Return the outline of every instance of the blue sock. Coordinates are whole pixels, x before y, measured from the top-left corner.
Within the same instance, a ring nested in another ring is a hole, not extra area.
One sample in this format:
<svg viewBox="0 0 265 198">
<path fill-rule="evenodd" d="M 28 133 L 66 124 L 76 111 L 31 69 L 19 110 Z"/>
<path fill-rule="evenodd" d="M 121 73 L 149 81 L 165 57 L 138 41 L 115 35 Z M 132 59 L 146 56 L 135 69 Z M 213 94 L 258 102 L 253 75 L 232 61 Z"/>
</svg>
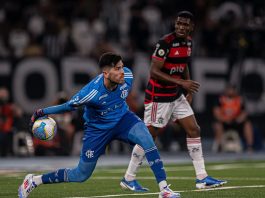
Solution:
<svg viewBox="0 0 265 198">
<path fill-rule="evenodd" d="M 65 182 L 67 181 L 66 170 L 68 169 L 61 169 L 57 170 L 57 171 L 45 174 L 42 175 L 42 180 L 43 184 L 58 183 Z"/>
<path fill-rule="evenodd" d="M 156 147 L 154 147 L 147 150 L 145 150 L 146 159 L 147 159 L 150 166 L 156 178 L 157 182 L 158 183 L 159 183 L 164 180 L 166 180 L 166 174 L 164 169 L 162 159 L 161 161 L 160 156 Z"/>
</svg>

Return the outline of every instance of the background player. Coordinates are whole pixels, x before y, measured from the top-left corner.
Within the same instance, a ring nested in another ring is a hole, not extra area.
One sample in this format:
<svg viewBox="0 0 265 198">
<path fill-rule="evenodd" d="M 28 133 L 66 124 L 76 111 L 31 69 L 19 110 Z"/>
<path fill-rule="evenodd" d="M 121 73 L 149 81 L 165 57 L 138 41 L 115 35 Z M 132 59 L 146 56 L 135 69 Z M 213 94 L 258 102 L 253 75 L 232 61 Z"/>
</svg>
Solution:
<svg viewBox="0 0 265 198">
<path fill-rule="evenodd" d="M 180 193 L 175 193 L 169 189 L 166 180 L 166 174 L 156 146 L 145 124 L 135 114 L 128 110 L 126 99 L 132 86 L 133 75 L 129 69 L 123 66 L 122 57 L 113 53 L 104 53 L 100 59 L 99 66 L 103 69 L 103 73 L 98 76 L 84 87 L 68 102 L 59 105 L 37 110 L 32 116 L 30 124 L 31 128 L 35 120 L 40 117 L 45 115 L 61 113 L 74 110 L 80 106 L 84 106 L 84 112 L 83 117 L 85 121 L 84 128 L 83 146 L 81 151 L 80 160 L 78 166 L 71 169 L 64 168 L 56 171 L 41 175 L 36 175 L 31 174 L 27 175 L 18 190 L 18 194 L 20 198 L 24 198 L 28 197 L 31 191 L 41 184 L 46 184 L 66 182 L 84 182 L 91 176 L 98 160 L 99 156 L 104 153 L 106 145 L 110 143 L 112 140 L 117 139 L 128 143 L 141 145 L 144 150 L 147 159 L 159 185 L 161 191 L 158 197 L 165 198 L 176 198 L 180 197 Z"/>
<path fill-rule="evenodd" d="M 187 134 L 187 147 L 195 169 L 196 175 L 196 188 L 216 187 L 224 184 L 226 181 L 214 179 L 208 175 L 205 169 L 204 159 L 202 151 L 202 147 L 200 135 L 200 128 L 197 123 L 192 109 L 189 103 L 192 101 L 192 95 L 199 90 L 199 83 L 191 80 L 190 81 L 189 66 L 192 49 L 192 41 L 190 35 L 194 26 L 192 13 L 186 11 L 182 11 L 177 14 L 175 22 L 175 31 L 165 36 L 156 44 L 156 48 L 153 54 L 151 63 L 150 78 L 145 93 L 145 106 L 144 121 L 153 137 L 155 139 L 158 134 L 160 129 L 166 126 L 170 119 L 176 122 L 176 121 L 183 127 Z M 138 191 L 146 191 L 147 189 L 141 187 L 135 179 L 137 170 L 144 158 L 144 151 L 140 146 L 136 145 L 133 150 L 130 163 L 125 175 L 120 184 L 124 188 L 133 189 L 134 183 L 136 183 Z M 184 95 L 186 92 L 186 98 Z"/>
</svg>

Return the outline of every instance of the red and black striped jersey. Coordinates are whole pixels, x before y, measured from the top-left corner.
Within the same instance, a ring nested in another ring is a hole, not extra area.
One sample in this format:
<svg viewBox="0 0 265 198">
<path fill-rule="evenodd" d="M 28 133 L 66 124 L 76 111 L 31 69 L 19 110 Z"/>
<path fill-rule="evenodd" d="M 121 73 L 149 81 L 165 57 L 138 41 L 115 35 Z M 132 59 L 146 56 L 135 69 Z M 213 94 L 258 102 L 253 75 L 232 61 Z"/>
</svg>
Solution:
<svg viewBox="0 0 265 198">
<path fill-rule="evenodd" d="M 156 45 L 156 48 L 152 56 L 152 59 L 156 59 L 165 62 L 161 70 L 161 71 L 169 75 L 174 78 L 180 79 L 184 79 L 184 72 L 190 61 L 191 54 L 192 50 L 192 42 L 191 38 L 181 38 L 177 37 L 175 31 L 161 38 Z M 147 87 L 145 91 L 145 103 L 156 102 L 172 102 L 180 96 L 182 92 L 181 87 L 175 84 L 163 81 L 158 80 L 151 77 L 149 80 Z"/>
</svg>

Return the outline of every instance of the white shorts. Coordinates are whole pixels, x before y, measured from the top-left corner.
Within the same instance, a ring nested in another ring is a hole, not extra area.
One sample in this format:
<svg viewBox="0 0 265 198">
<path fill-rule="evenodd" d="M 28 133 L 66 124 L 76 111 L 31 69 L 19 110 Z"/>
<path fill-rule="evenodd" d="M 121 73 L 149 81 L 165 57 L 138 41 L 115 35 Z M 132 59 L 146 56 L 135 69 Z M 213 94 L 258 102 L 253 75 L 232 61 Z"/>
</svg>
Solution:
<svg viewBox="0 0 265 198">
<path fill-rule="evenodd" d="M 147 127 L 148 126 L 152 126 L 160 128 L 165 127 L 169 121 L 170 120 L 174 121 L 175 122 L 176 120 L 184 118 L 194 114 L 194 113 L 189 103 L 184 95 L 181 95 L 179 98 L 172 102 L 164 103 L 150 102 L 152 103 L 145 104 L 144 121 Z"/>
</svg>

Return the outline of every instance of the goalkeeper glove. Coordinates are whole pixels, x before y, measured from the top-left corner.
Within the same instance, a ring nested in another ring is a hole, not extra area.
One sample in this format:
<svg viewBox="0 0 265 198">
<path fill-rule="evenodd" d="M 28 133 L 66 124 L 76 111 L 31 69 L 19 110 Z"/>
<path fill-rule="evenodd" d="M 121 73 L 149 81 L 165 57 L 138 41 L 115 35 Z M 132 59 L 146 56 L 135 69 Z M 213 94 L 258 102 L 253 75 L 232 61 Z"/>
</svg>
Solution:
<svg viewBox="0 0 265 198">
<path fill-rule="evenodd" d="M 39 118 L 44 116 L 45 115 L 43 111 L 43 109 L 39 109 L 35 111 L 31 117 L 29 124 L 29 128 L 31 132 L 32 130 L 32 128 L 35 121 Z"/>
</svg>

